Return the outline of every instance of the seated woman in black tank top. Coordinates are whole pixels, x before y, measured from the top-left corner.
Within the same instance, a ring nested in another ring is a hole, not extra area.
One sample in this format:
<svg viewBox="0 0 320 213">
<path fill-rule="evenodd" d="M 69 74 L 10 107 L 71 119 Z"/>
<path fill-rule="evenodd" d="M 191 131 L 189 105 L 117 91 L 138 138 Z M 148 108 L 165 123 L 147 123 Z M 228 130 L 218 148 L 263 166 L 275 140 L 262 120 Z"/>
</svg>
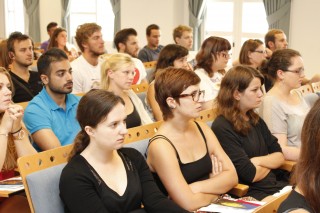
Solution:
<svg viewBox="0 0 320 213">
<path fill-rule="evenodd" d="M 171 67 L 159 72 L 156 77 L 155 82 L 156 99 L 162 112 L 164 121 L 160 127 L 156 135 L 150 140 L 147 152 L 147 162 L 160 189 L 174 201 L 183 208 L 192 211 L 209 204 L 217 199 L 219 195 L 225 193 L 238 183 L 238 181 L 235 169 L 232 163 L 221 147 L 214 134 L 206 124 L 201 122 L 195 122 L 194 118 L 198 117 L 203 100 L 203 91 L 199 91 L 199 87 L 200 79 L 194 72 L 183 69 L 179 69 Z"/>
</svg>

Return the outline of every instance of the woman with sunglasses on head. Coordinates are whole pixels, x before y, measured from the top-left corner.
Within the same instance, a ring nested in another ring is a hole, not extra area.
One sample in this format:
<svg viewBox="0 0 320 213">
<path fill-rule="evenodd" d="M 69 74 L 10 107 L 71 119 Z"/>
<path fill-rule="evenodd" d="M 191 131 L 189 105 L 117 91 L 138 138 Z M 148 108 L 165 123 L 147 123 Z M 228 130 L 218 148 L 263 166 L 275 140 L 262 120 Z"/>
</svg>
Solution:
<svg viewBox="0 0 320 213">
<path fill-rule="evenodd" d="M 0 170 L 0 180 L 4 180 L 15 176 L 15 169 L 17 169 L 17 158 L 27 155 L 35 154 L 36 152 L 32 146 L 29 140 L 28 133 L 22 121 L 23 114 L 24 112 L 23 108 L 19 105 L 12 103 L 12 96 L 13 84 L 11 80 L 10 75 L 7 70 L 0 66 Z M 4 199 L 0 199 L 0 212 L 19 212 L 23 213 L 26 212 L 30 212 L 28 202 L 25 196 L 17 195 L 13 195 L 8 198 Z"/>
<path fill-rule="evenodd" d="M 123 148 L 124 139 L 127 133 L 126 124 L 126 117 L 125 102 L 118 96 L 111 92 L 104 90 L 91 90 L 81 98 L 77 111 L 77 116 L 81 129 L 75 140 L 73 149 L 70 155 L 70 160 L 62 172 L 59 186 L 61 198 L 65 205 L 65 213 L 86 213 L 90 212 L 101 213 L 115 212 L 120 213 L 143 213 L 147 212 L 156 213 L 170 212 L 175 213 L 185 213 L 187 212 L 165 197 L 161 193 L 153 179 L 152 176 L 143 156 L 136 150 L 132 148 Z"/>
<path fill-rule="evenodd" d="M 222 80 L 219 93 L 216 99 L 217 113 L 218 117 L 214 121 L 211 127 L 225 151 L 232 161 L 236 169 L 240 183 L 249 185 L 249 189 L 247 195 L 256 199 L 267 201 L 274 194 L 278 192 L 288 184 L 286 181 L 279 180 L 278 172 L 276 169 L 280 167 L 284 162 L 284 158 L 277 140 L 270 132 L 264 121 L 260 118 L 255 109 L 259 107 L 261 103 L 263 95 L 261 88 L 264 80 L 262 74 L 257 70 L 251 67 L 239 65 L 230 69 Z"/>
<path fill-rule="evenodd" d="M 229 51 L 231 50 L 231 46 L 228 40 L 220 37 L 211 36 L 202 43 L 201 48 L 196 56 L 197 64 L 195 68 L 195 72 L 201 80 L 200 86 L 201 90 L 205 90 L 205 94 L 203 106 L 203 109 L 207 109 L 212 108 L 213 104 L 213 100 L 217 95 L 220 87 L 220 83 L 222 79 L 225 74 L 225 69 L 230 58 Z"/>
<path fill-rule="evenodd" d="M 274 83 L 273 87 L 268 91 L 264 99 L 260 108 L 260 116 L 264 119 L 273 135 L 278 138 L 278 141 L 282 148 L 286 160 L 298 161 L 299 157 L 301 141 L 301 133 L 302 125 L 306 115 L 315 102 L 319 97 L 315 94 L 302 95 L 302 93 L 297 90 L 301 85 L 303 78 L 305 77 L 303 60 L 299 52 L 291 49 L 282 49 L 274 52 L 269 61 L 262 69 L 273 79 Z"/>
<path fill-rule="evenodd" d="M 187 62 L 188 56 L 188 49 L 180 45 L 174 44 L 169 44 L 164 47 L 161 51 L 158 58 L 157 63 L 155 70 L 153 74 L 153 78 L 148 88 L 147 95 L 147 102 L 149 106 L 150 106 L 154 117 L 156 121 L 162 120 L 162 114 L 159 106 L 155 98 L 154 79 L 156 74 L 161 70 L 171 66 L 177 68 L 179 68 L 192 69 L 190 64 Z"/>
<path fill-rule="evenodd" d="M 101 83 L 100 88 L 108 91 L 113 92 L 124 100 L 127 117 L 127 128 L 131 128 L 150 123 L 152 123 L 152 121 L 144 107 L 140 99 L 131 88 L 132 83 L 134 79 L 135 73 L 135 66 L 131 56 L 127 54 L 123 53 L 116 53 L 105 59 L 101 66 Z"/>
<path fill-rule="evenodd" d="M 199 117 L 199 113 L 202 109 L 204 91 L 200 90 L 200 78 L 193 72 L 180 68 L 180 69 L 169 67 L 157 74 L 155 81 L 156 98 L 162 112 L 164 120 L 159 129 L 154 137 L 150 139 L 149 146 L 147 152 L 147 162 L 162 192 L 183 208 L 192 211 L 204 206 L 208 205 L 218 199 L 219 195 L 227 192 L 237 184 L 237 176 L 232 163 L 221 147 L 215 136 L 209 127 L 205 123 L 193 121 L 195 118 Z"/>
</svg>

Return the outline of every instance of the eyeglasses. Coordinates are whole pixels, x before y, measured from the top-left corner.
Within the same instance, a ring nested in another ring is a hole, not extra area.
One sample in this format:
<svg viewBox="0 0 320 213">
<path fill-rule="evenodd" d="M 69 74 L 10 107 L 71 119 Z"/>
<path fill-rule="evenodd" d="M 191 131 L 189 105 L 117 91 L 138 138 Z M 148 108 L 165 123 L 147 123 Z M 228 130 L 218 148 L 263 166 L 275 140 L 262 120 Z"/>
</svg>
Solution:
<svg viewBox="0 0 320 213">
<path fill-rule="evenodd" d="M 219 54 L 221 54 L 224 58 L 228 59 L 231 58 L 232 54 L 232 53 L 223 52 L 219 52 Z"/>
<path fill-rule="evenodd" d="M 256 50 L 252 52 L 262 53 L 260 54 L 266 54 L 268 52 L 265 50 Z"/>
<path fill-rule="evenodd" d="M 305 71 L 304 68 L 302 68 L 298 70 L 282 70 L 285 72 L 290 72 L 295 73 L 301 76 L 303 74 L 304 74 Z"/>
<path fill-rule="evenodd" d="M 178 96 L 176 97 L 181 98 L 183 98 L 191 96 L 193 101 L 196 102 L 198 102 L 200 98 L 200 96 L 203 100 L 205 93 L 205 91 L 203 90 L 199 91 L 196 91 L 190 94 L 181 94 Z"/>
</svg>

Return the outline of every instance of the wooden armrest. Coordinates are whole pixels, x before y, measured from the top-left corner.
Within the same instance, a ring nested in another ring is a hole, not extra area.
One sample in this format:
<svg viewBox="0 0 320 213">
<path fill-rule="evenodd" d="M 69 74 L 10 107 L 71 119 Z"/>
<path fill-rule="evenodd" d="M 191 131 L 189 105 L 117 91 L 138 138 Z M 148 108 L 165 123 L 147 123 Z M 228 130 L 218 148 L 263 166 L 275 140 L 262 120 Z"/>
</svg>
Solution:
<svg viewBox="0 0 320 213">
<path fill-rule="evenodd" d="M 286 160 L 279 168 L 285 170 L 289 172 L 293 171 L 294 168 L 297 162 L 293 161 Z"/>
<path fill-rule="evenodd" d="M 249 187 L 250 186 L 242 184 L 238 184 L 227 193 L 229 193 L 238 197 L 242 197 L 247 194 Z"/>
</svg>

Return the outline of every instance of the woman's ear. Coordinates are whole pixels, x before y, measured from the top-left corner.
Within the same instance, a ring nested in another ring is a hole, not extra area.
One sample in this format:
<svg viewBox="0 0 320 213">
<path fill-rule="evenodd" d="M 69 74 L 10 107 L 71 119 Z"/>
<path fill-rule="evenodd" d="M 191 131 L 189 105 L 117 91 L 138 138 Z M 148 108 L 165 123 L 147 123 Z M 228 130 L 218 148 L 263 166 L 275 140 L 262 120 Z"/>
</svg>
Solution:
<svg viewBox="0 0 320 213">
<path fill-rule="evenodd" d="M 234 99 L 238 101 L 240 101 L 241 97 L 241 93 L 237 90 L 235 90 L 233 94 Z"/>
<path fill-rule="evenodd" d="M 107 72 L 108 77 L 112 79 L 114 75 L 114 72 L 110 69 L 109 69 L 105 72 Z"/>
<path fill-rule="evenodd" d="M 170 97 L 169 96 L 166 100 L 167 105 L 172 109 L 175 109 L 177 104 L 174 98 Z"/>
<path fill-rule="evenodd" d="M 285 79 L 284 78 L 284 74 L 285 72 L 284 71 L 279 69 L 279 70 L 276 71 L 277 77 L 278 78 L 281 80 Z"/>
<path fill-rule="evenodd" d="M 85 128 L 84 129 L 89 136 L 94 136 L 94 129 L 93 128 L 89 126 L 85 126 Z"/>
</svg>

